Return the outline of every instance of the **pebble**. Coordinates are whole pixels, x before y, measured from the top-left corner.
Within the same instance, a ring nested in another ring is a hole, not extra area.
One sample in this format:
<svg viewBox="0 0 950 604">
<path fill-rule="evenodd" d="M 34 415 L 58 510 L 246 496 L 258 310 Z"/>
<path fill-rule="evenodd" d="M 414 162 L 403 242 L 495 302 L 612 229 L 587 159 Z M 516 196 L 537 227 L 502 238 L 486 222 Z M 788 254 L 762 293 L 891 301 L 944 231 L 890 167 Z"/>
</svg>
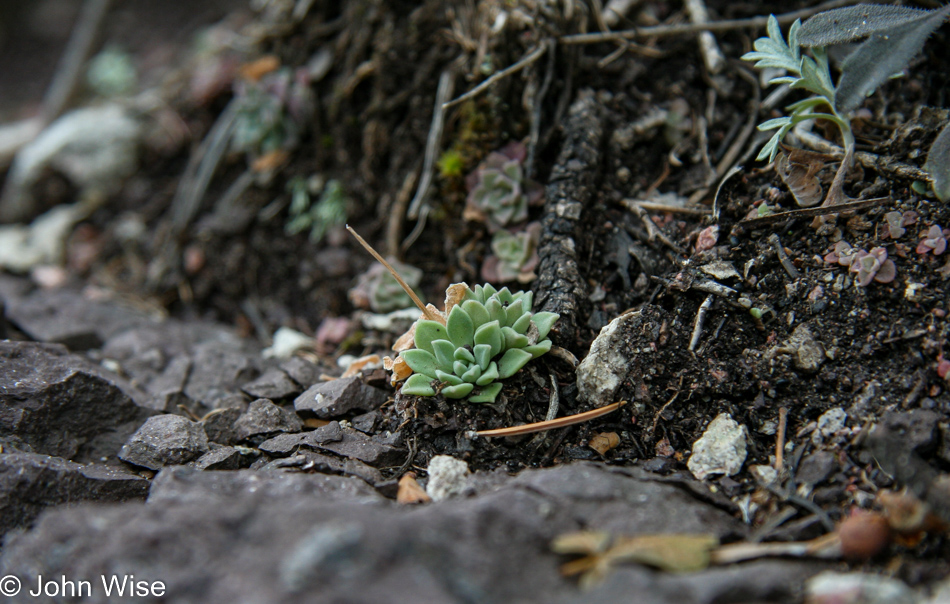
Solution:
<svg viewBox="0 0 950 604">
<path fill-rule="evenodd" d="M 733 420 L 729 414 L 723 412 L 711 422 L 701 438 L 696 441 L 693 446 L 693 452 L 687 463 L 687 467 L 697 479 L 702 480 L 711 475 L 717 474 L 734 475 L 740 471 L 747 455 L 747 428 Z"/>
</svg>

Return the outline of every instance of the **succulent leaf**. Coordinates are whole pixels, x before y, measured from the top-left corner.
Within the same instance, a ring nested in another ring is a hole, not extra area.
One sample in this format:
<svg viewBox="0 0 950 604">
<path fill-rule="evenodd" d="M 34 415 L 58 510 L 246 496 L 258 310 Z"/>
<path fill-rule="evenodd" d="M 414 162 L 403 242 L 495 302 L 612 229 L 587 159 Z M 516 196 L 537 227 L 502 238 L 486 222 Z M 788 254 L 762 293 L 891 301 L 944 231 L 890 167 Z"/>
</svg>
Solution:
<svg viewBox="0 0 950 604">
<path fill-rule="evenodd" d="M 510 377 L 524 366 L 529 361 L 534 357 L 531 353 L 519 348 L 512 348 L 507 350 L 498 362 L 499 378 L 504 379 Z"/>
<path fill-rule="evenodd" d="M 524 314 L 523 307 L 523 300 L 519 299 L 507 305 L 509 306 L 505 309 L 506 317 L 505 325 L 510 327 Z"/>
<path fill-rule="evenodd" d="M 485 307 L 483 302 L 476 300 L 467 300 L 462 303 L 462 308 L 468 315 L 471 319 L 475 328 L 488 322 L 491 320 L 488 312 Z"/>
<path fill-rule="evenodd" d="M 416 373 L 431 376 L 435 376 L 435 372 L 439 369 L 439 365 L 434 354 L 422 349 L 417 349 L 404 350 L 401 355 L 412 370 Z"/>
<path fill-rule="evenodd" d="M 420 320 L 416 323 L 416 327 L 414 339 L 416 348 L 422 349 L 431 352 L 433 351 L 431 342 L 440 339 L 448 339 L 448 333 L 445 327 L 441 324 L 435 321 L 425 320 Z"/>
<path fill-rule="evenodd" d="M 510 327 L 501 327 L 505 342 L 505 349 L 519 348 L 523 348 L 529 345 L 529 342 L 527 336 L 518 333 Z"/>
<path fill-rule="evenodd" d="M 461 376 L 468 370 L 471 364 L 461 361 L 456 361 L 453 365 L 453 372 L 457 375 Z"/>
<path fill-rule="evenodd" d="M 524 347 L 524 350 L 532 354 L 533 358 L 537 358 L 550 351 L 552 344 L 551 340 L 547 339 L 542 341 L 537 344 Z"/>
<path fill-rule="evenodd" d="M 501 352 L 503 348 L 503 339 L 501 329 L 499 322 L 495 320 L 481 326 L 476 330 L 474 338 L 475 344 L 489 344 L 491 352 L 490 358 L 492 358 Z"/>
<path fill-rule="evenodd" d="M 469 398 L 469 401 L 475 403 L 493 403 L 500 392 L 502 388 L 502 384 L 497 382 L 482 388 L 479 393 Z"/>
<path fill-rule="evenodd" d="M 459 348 L 473 345 L 474 325 L 472 318 L 465 311 L 462 306 L 456 305 L 449 314 L 447 321 L 446 328 L 449 338 L 454 346 Z"/>
<path fill-rule="evenodd" d="M 442 393 L 446 398 L 459 399 L 466 397 L 474 389 L 474 385 L 470 383 L 460 383 L 462 384 L 448 386 L 442 389 Z"/>
<path fill-rule="evenodd" d="M 481 376 L 474 381 L 479 386 L 485 386 L 492 383 L 494 381 L 499 378 L 497 363 L 493 361 L 488 365 L 487 370 L 484 370 Z"/>
<path fill-rule="evenodd" d="M 457 348 L 454 354 L 454 358 L 458 361 L 462 361 L 468 363 L 475 363 L 476 361 L 475 357 L 472 352 L 472 351 L 467 348 Z"/>
<path fill-rule="evenodd" d="M 547 337 L 553 325 L 559 317 L 559 314 L 544 311 L 533 314 L 530 322 L 534 323 L 538 330 L 538 340 L 539 342 Z"/>
<path fill-rule="evenodd" d="M 492 356 L 491 351 L 491 344 L 476 344 L 473 349 L 477 364 L 484 371 L 486 371 L 491 361 Z"/>
<path fill-rule="evenodd" d="M 461 379 L 466 382 L 471 383 L 476 383 L 483 373 L 478 365 L 473 364 L 470 369 L 461 375 Z"/>
<path fill-rule="evenodd" d="M 403 385 L 401 391 L 404 394 L 419 396 L 435 396 L 435 391 L 431 386 L 429 377 L 420 373 L 415 373 L 408 378 Z"/>
<path fill-rule="evenodd" d="M 453 370 L 455 346 L 450 340 L 434 340 L 432 343 L 433 351 L 438 364 L 439 368 L 446 372 L 451 373 Z"/>
<path fill-rule="evenodd" d="M 491 321 L 497 321 L 501 325 L 505 325 L 507 318 L 504 307 L 499 299 L 495 297 L 491 297 L 485 304 L 485 307 L 488 312 Z"/>
<path fill-rule="evenodd" d="M 532 314 L 529 312 L 524 312 L 510 327 L 516 332 L 520 334 L 525 334 L 530 326 L 532 317 Z"/>
<path fill-rule="evenodd" d="M 451 385 L 457 385 L 462 384 L 464 380 L 457 376 L 452 373 L 445 372 L 441 370 L 436 370 L 435 374 L 438 379 L 443 382 L 447 383 Z"/>
</svg>

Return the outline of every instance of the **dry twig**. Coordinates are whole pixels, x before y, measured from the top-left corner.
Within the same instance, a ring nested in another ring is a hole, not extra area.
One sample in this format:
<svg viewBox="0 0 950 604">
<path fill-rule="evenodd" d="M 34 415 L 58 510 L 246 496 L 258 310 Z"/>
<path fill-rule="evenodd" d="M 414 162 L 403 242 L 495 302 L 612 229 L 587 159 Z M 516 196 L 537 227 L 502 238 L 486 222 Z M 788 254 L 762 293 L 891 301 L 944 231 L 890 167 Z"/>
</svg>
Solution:
<svg viewBox="0 0 950 604">
<path fill-rule="evenodd" d="M 443 109 L 449 108 L 461 103 L 482 93 L 495 83 L 508 76 L 514 74 L 541 58 L 548 49 L 548 45 L 543 43 L 528 53 L 516 63 L 501 71 L 494 74 L 469 91 L 453 100 L 443 104 Z"/>
</svg>

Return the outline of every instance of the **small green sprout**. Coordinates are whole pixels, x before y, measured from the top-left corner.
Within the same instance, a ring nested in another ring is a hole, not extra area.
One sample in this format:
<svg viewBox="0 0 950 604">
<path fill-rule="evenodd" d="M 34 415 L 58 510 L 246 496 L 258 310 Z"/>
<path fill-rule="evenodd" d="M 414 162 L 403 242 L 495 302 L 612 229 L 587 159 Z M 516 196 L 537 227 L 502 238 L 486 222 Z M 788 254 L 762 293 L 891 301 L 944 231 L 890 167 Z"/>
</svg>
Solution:
<svg viewBox="0 0 950 604">
<path fill-rule="evenodd" d="M 285 228 L 286 233 L 293 235 L 308 230 L 310 231 L 309 238 L 314 243 L 320 242 L 330 229 L 344 225 L 347 219 L 347 200 L 341 183 L 334 179 L 323 185 L 320 178 L 305 179 L 297 176 L 288 182 L 287 189 L 291 193 L 290 216 Z M 320 192 L 320 197 L 316 203 L 312 203 L 312 196 Z"/>
<path fill-rule="evenodd" d="M 437 321 L 423 319 L 417 322 L 414 336 L 415 348 L 403 351 L 400 355 L 414 372 L 402 387 L 402 393 L 420 396 L 433 396 L 437 393 L 433 383 L 439 383 L 440 391 L 446 398 L 459 399 L 467 397 L 469 402 L 493 402 L 503 387 L 498 381 L 512 376 L 529 361 L 549 351 L 552 345 L 548 335 L 559 315 L 548 312 L 531 313 L 533 294 L 529 292 L 511 293 L 506 287 L 499 291 L 489 284 L 466 290 L 462 303 L 453 306 L 444 325 Z"/>
<path fill-rule="evenodd" d="M 789 105 L 790 115 L 768 120 L 758 126 L 759 131 L 777 130 L 756 158 L 774 160 L 784 136 L 799 122 L 814 119 L 828 119 L 840 129 L 845 150 L 845 156 L 835 176 L 825 201 L 825 206 L 841 203 L 847 199 L 843 191 L 844 179 L 853 162 L 855 141 L 850 121 L 853 113 L 878 86 L 904 69 L 910 61 L 922 48 L 926 40 L 950 14 L 950 5 L 931 11 L 884 5 L 859 5 L 820 13 L 803 23 L 797 20 L 790 26 L 787 44 L 773 15 L 768 19 L 767 36 L 754 41 L 755 51 L 746 54 L 741 59 L 756 62 L 755 68 L 783 68 L 787 74 L 770 79 L 770 84 L 788 84 L 791 88 L 806 90 L 814 95 Z M 842 74 L 836 87 L 831 78 L 826 46 L 853 41 L 866 36 L 866 40 L 845 60 L 841 67 Z M 813 58 L 801 53 L 802 46 L 811 47 Z"/>
</svg>

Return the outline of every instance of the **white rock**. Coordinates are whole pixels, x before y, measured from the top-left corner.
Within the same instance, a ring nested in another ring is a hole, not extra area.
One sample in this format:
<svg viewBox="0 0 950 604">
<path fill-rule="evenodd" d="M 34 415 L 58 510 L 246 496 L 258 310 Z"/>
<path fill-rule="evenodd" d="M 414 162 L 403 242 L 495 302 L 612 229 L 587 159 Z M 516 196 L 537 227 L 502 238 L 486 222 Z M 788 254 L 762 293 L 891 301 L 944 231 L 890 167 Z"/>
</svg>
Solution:
<svg viewBox="0 0 950 604">
<path fill-rule="evenodd" d="M 825 571 L 813 577 L 806 582 L 806 604 L 916 604 L 921 601 L 908 586 L 898 580 L 866 573 L 840 573 L 832 571 Z"/>
<path fill-rule="evenodd" d="M 295 330 L 285 327 L 280 327 L 275 333 L 273 339 L 273 344 L 262 352 L 264 358 L 272 358 L 289 359 L 298 350 L 310 348 L 314 347 L 314 338 L 308 336 Z"/>
<path fill-rule="evenodd" d="M 63 174 L 83 193 L 95 191 L 103 195 L 109 195 L 118 189 L 125 178 L 133 173 L 138 163 L 137 149 L 142 130 L 140 123 L 125 109 L 116 103 L 101 106 L 81 108 L 68 113 L 58 119 L 18 152 L 11 167 L 0 204 L 0 221 L 20 221 L 34 212 L 34 201 L 30 192 L 31 187 L 42 175 L 45 168 L 53 168 Z"/>
<path fill-rule="evenodd" d="M 576 371 L 579 398 L 590 403 L 596 407 L 614 402 L 614 395 L 626 378 L 630 369 L 631 361 L 623 352 L 628 325 L 641 321 L 640 311 L 621 315 L 602 328 L 599 334 L 592 344 L 589 353 L 579 365 Z"/>
<path fill-rule="evenodd" d="M 721 413 L 709 425 L 701 438 L 694 443 L 692 455 L 687 463 L 688 469 L 697 479 L 702 480 L 711 475 L 720 474 L 731 476 L 740 471 L 747 455 L 747 427 L 739 424 L 726 413 Z"/>
<path fill-rule="evenodd" d="M 832 408 L 821 415 L 817 421 L 817 429 L 812 435 L 812 439 L 817 445 L 827 440 L 846 427 L 847 414 L 842 408 Z"/>
<path fill-rule="evenodd" d="M 437 455 L 430 460 L 427 470 L 428 474 L 428 482 L 426 488 L 427 494 L 435 501 L 440 501 L 461 493 L 467 485 L 470 474 L 467 464 L 463 461 L 447 455 Z"/>
<path fill-rule="evenodd" d="M 0 226 L 0 268 L 22 273 L 41 265 L 62 263 L 65 250 L 65 243 L 75 224 L 88 215 L 88 205 L 79 203 L 54 207 L 39 217 L 31 224 L 27 226 L 16 224 Z"/>
</svg>

